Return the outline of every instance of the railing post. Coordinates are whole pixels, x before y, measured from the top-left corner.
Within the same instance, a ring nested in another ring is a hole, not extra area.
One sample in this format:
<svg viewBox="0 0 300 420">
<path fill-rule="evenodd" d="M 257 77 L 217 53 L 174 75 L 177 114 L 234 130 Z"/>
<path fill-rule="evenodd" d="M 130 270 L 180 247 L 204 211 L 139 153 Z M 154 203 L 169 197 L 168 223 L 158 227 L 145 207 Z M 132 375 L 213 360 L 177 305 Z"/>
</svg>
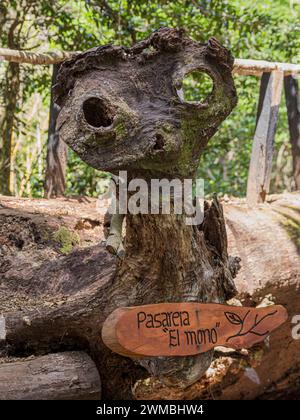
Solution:
<svg viewBox="0 0 300 420">
<path fill-rule="evenodd" d="M 248 176 L 247 189 L 247 203 L 252 206 L 265 201 L 265 198 L 269 190 L 271 174 L 274 143 L 278 114 L 284 75 L 283 71 L 279 70 L 275 70 L 270 73 L 263 73 L 261 81 L 256 128 L 253 142 L 251 159 Z"/>
</svg>

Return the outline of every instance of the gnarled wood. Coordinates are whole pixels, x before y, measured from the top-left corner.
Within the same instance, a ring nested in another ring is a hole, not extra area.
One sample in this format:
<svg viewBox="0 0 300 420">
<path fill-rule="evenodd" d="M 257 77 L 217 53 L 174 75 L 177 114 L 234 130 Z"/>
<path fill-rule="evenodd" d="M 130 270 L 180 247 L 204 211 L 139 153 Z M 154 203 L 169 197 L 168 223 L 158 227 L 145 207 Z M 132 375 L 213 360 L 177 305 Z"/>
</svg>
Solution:
<svg viewBox="0 0 300 420">
<path fill-rule="evenodd" d="M 62 107 L 58 119 L 58 127 L 60 136 L 82 159 L 95 168 L 109 171 L 118 174 L 118 170 L 128 170 L 130 177 L 139 176 L 145 179 L 164 177 L 169 178 L 195 176 L 200 156 L 207 143 L 236 104 L 237 99 L 231 72 L 233 61 L 231 54 L 212 37 L 207 44 L 200 44 L 186 37 L 182 30 L 162 28 L 146 39 L 129 48 L 111 45 L 99 47 L 78 55 L 61 65 L 55 90 L 57 103 Z M 214 87 L 210 95 L 202 102 L 187 103 L 182 100 L 178 92 L 181 88 L 183 77 L 194 70 L 205 72 L 213 79 Z"/>
<path fill-rule="evenodd" d="M 106 170 L 118 175 L 118 170 L 128 171 L 128 181 L 140 177 L 149 188 L 153 179 L 195 178 L 199 159 L 207 143 L 236 104 L 236 93 L 231 75 L 233 59 L 229 52 L 213 37 L 205 44 L 200 44 L 186 37 L 183 30 L 161 28 L 142 41 L 129 48 L 110 45 L 97 48 L 78 55 L 61 66 L 56 87 L 56 101 L 62 107 L 57 121 L 60 137 L 86 162 L 97 169 Z M 172 201 L 170 214 L 126 214 L 125 256 L 118 264 L 115 279 L 109 291 L 109 297 L 104 311 L 106 317 L 118 307 L 161 302 L 195 301 L 210 302 L 224 302 L 236 292 L 226 247 L 226 234 L 221 206 L 216 199 L 206 207 L 203 226 L 191 226 L 186 224 L 186 214 L 175 214 Z M 154 358 L 141 362 L 151 373 L 156 374 L 163 380 L 182 387 L 188 386 L 203 374 L 209 365 L 212 356 L 209 352 L 205 354 L 179 358 Z M 184 101 L 179 93 L 185 75 L 195 70 L 205 72 L 213 79 L 214 87 L 210 95 L 201 102 L 188 103 Z"/>
</svg>

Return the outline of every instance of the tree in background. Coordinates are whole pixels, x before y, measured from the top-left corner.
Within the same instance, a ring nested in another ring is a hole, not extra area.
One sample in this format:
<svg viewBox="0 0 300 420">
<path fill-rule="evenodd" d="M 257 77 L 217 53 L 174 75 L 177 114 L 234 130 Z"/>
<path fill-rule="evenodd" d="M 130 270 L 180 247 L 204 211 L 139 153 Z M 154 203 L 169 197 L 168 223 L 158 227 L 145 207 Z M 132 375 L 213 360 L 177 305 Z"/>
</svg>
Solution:
<svg viewBox="0 0 300 420">
<path fill-rule="evenodd" d="M 16 174 L 15 165 L 15 159 L 17 150 L 19 146 L 21 127 L 19 117 L 21 109 L 28 98 L 30 91 L 28 72 L 26 66 L 21 66 L 17 63 L 6 63 L 1 78 L 2 107 L 0 133 L 1 140 L 0 159 L 0 191 L 7 194 L 15 193 L 15 178 Z M 39 48 L 45 43 L 48 23 L 47 18 L 44 14 L 45 7 L 51 7 L 55 4 L 54 0 L 37 2 L 32 0 L 23 0 L 11 1 L 3 0 L 0 6 L 0 40 L 2 45 L 9 48 L 18 50 Z M 43 85 L 43 78 L 41 76 L 40 85 Z M 29 73 L 34 74 L 31 70 Z"/>
<path fill-rule="evenodd" d="M 40 51 L 52 48 L 67 50 L 83 50 L 111 42 L 128 45 L 145 37 L 153 30 L 162 26 L 184 27 L 190 36 L 199 41 L 205 41 L 211 36 L 215 36 L 238 57 L 276 61 L 298 62 L 299 3 L 279 0 L 250 3 L 242 0 L 181 0 L 167 1 L 99 0 L 44 2 L 18 0 L 14 2 L 2 2 L 9 14 L 22 8 L 22 16 L 26 16 L 26 23 L 20 33 L 20 48 L 35 48 Z M 247 176 L 254 130 L 259 88 L 259 80 L 255 77 L 235 77 L 240 102 L 229 119 L 225 121 L 205 152 L 198 175 L 206 180 L 205 190 L 208 194 L 215 191 L 221 194 L 245 195 Z M 41 112 L 48 112 L 52 71 L 49 67 L 17 65 L 21 75 L 19 83 L 19 95 L 11 95 L 14 99 L 18 97 L 17 103 L 9 108 L 5 104 L 1 127 L 2 157 L 10 154 L 12 133 L 15 144 L 19 143 L 21 128 L 25 132 L 23 137 L 24 147 L 19 146 L 15 166 L 10 164 L 16 179 L 13 192 L 36 196 L 43 196 L 43 174 L 40 178 L 38 159 L 31 156 L 30 175 L 26 167 L 26 155 L 28 148 L 36 149 L 36 136 L 30 136 L 30 147 L 25 140 L 29 138 L 25 133 L 32 131 L 32 121 L 24 121 L 24 111 L 29 105 L 31 96 L 38 91 L 41 96 Z M 282 100 L 279 113 L 271 191 L 290 190 L 296 186 L 292 178 L 292 152 L 289 140 L 285 104 Z M 76 194 L 97 195 L 105 184 L 107 175 L 89 168 L 72 152 L 68 151 L 68 163 L 66 179 L 66 194 Z M 210 87 L 196 76 L 186 82 L 186 95 L 204 95 Z M 35 156 L 42 155 L 43 171 L 45 163 L 47 127 L 41 133 L 42 149 Z M 10 20 L 1 25 L 1 46 L 9 46 L 7 37 Z M 25 37 L 27 26 L 33 26 L 39 46 Z M 20 187 L 24 175 L 31 187 L 22 191 Z M 2 99 L 7 97 L 5 89 L 6 77 L 2 75 Z M 14 131 L 7 125 L 9 112 L 15 123 Z M 1 170 L 1 177 L 7 178 Z"/>
<path fill-rule="evenodd" d="M 47 124 L 44 128 L 43 141 L 41 138 L 40 121 L 36 121 L 36 116 L 42 117 L 36 104 L 32 108 L 36 111 L 28 120 L 27 106 L 32 107 L 32 97 L 38 93 L 39 108 L 49 109 L 51 78 L 51 69 L 47 67 L 24 65 L 16 63 L 4 63 L 2 70 L 0 85 L 2 103 L 0 133 L 1 142 L 0 155 L 0 192 L 6 194 L 25 194 L 42 195 L 44 165 L 46 148 L 45 143 Z M 52 0 L 48 1 L 23 0 L 5 1 L 0 4 L 0 38 L 2 46 L 20 50 L 47 50 L 53 47 L 70 50 L 83 48 L 87 49 L 95 44 L 96 36 L 78 29 L 81 25 L 80 20 L 75 18 L 77 11 L 76 2 L 56 1 Z M 32 137 L 32 129 L 36 133 Z M 40 163 L 43 159 L 42 169 Z M 27 139 L 31 140 L 28 145 Z"/>
</svg>

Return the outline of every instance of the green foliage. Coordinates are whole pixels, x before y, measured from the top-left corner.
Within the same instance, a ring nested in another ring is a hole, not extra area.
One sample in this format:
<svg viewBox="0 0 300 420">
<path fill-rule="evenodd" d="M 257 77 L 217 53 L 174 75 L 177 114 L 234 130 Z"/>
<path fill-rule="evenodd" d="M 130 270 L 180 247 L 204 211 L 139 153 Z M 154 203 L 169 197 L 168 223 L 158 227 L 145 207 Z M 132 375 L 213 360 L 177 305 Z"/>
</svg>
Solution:
<svg viewBox="0 0 300 420">
<path fill-rule="evenodd" d="M 47 50 L 52 48 L 67 50 L 83 50 L 110 42 L 127 45 L 142 39 L 154 30 L 162 26 L 184 27 L 189 35 L 200 42 L 205 42 L 213 35 L 231 50 L 235 57 L 299 63 L 299 1 L 277 0 L 251 1 L 241 0 L 97 0 L 42 0 L 38 2 L 31 0 L 2 0 L 0 7 L 0 45 L 10 47 L 11 21 L 18 15 L 17 31 L 13 34 L 16 48 Z M 205 178 L 205 193 L 231 194 L 241 196 L 245 195 L 248 169 L 254 131 L 259 88 L 259 78 L 235 76 L 239 100 L 238 105 L 210 142 L 200 163 L 198 175 Z M 16 190 L 20 191 L 24 177 L 28 177 L 29 186 L 23 187 L 22 195 L 41 196 L 47 135 L 47 114 L 49 105 L 51 69 L 47 67 L 22 65 L 20 96 L 16 113 L 16 137 L 21 143 L 18 149 L 16 164 Z M 291 174 L 291 157 L 284 100 L 282 100 L 276 138 L 272 186 L 272 192 L 293 188 Z M 71 151 L 69 155 L 67 182 L 67 195 L 96 195 L 105 188 L 108 175 L 88 167 Z M 197 100 L 197 94 L 208 92 L 210 87 L 198 77 L 187 81 L 184 90 L 188 100 Z M 28 119 L 33 95 L 41 95 L 39 109 L 33 118 Z M 36 131 L 39 123 L 43 145 L 39 151 L 34 153 L 36 142 Z M 26 167 L 28 160 L 32 159 L 29 177 Z M 4 73 L 6 64 L 0 64 L 0 76 Z M 2 110 L 5 106 L 5 99 L 1 94 Z M 42 154 L 42 166 L 39 158 Z"/>
<path fill-rule="evenodd" d="M 82 195 L 98 197 L 99 195 L 104 193 L 109 184 L 110 176 L 109 174 L 101 171 L 96 170 L 83 163 L 77 155 L 70 149 L 68 152 L 68 165 L 67 180 L 66 195 L 77 195 L 82 196 Z"/>
<path fill-rule="evenodd" d="M 205 73 L 195 71 L 190 73 L 183 79 L 182 86 L 184 100 L 190 102 L 200 102 L 204 101 L 207 96 L 212 92 L 213 86 L 213 82 L 211 78 Z"/>
<path fill-rule="evenodd" d="M 256 107 L 258 102 L 259 84 L 259 80 L 253 76 L 237 77 L 235 81 L 239 99 L 238 104 L 228 119 L 224 121 L 216 135 L 211 140 L 205 150 L 198 171 L 198 176 L 205 179 L 205 191 L 207 195 L 215 192 L 221 195 L 227 193 L 228 195 L 245 196 L 248 169 L 250 161 L 252 142 L 255 126 Z"/>
</svg>

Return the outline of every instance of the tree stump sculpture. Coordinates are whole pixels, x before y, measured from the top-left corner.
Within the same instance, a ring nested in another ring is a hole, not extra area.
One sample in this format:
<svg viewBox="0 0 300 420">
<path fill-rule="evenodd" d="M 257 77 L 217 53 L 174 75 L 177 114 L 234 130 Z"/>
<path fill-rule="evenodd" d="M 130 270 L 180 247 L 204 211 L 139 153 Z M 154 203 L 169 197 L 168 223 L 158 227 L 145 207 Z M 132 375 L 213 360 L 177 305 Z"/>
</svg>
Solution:
<svg viewBox="0 0 300 420">
<path fill-rule="evenodd" d="M 135 361 L 114 353 L 101 341 L 101 329 L 106 318 L 117 308 L 166 302 L 189 302 L 224 303 L 236 293 L 233 278 L 239 269 L 239 258 L 228 257 L 226 232 L 222 208 L 218 199 L 204 205 L 204 219 L 200 225 L 186 225 L 186 214 L 126 214 L 126 234 L 118 256 L 111 254 L 101 245 L 75 250 L 69 255 L 54 260 L 39 254 L 35 263 L 23 257 L 23 249 L 33 242 L 38 248 L 50 240 L 46 221 L 41 219 L 42 233 L 36 228 L 31 216 L 19 218 L 17 213 L 5 219 L 1 227 L 0 261 L 0 354 L 6 357 L 38 355 L 69 350 L 83 350 L 90 354 L 101 376 L 102 394 L 104 398 L 131 398 L 134 381 L 150 373 L 166 384 L 184 388 L 196 381 L 207 369 L 211 361 L 212 351 L 197 355 L 178 357 L 151 357 Z M 233 59 L 228 51 L 212 38 L 205 44 L 200 44 L 186 37 L 181 30 L 163 28 L 155 32 L 148 38 L 130 48 L 107 45 L 79 54 L 61 65 L 55 89 L 56 102 L 62 107 L 58 119 L 59 136 L 89 165 L 118 175 L 120 170 L 127 170 L 128 181 L 139 177 L 149 186 L 152 179 L 194 179 L 200 156 L 207 143 L 236 104 L 236 94 L 231 74 Z M 184 101 L 180 92 L 183 78 L 194 70 L 207 73 L 213 81 L 213 90 L 203 102 L 193 103 Z M 110 233 L 120 242 L 121 217 Z M 109 243 L 109 248 L 117 250 L 115 244 Z"/>
<path fill-rule="evenodd" d="M 233 59 L 229 52 L 212 37 L 207 44 L 200 44 L 186 37 L 181 30 L 162 28 L 143 41 L 130 48 L 108 45 L 85 52 L 66 62 L 61 66 L 56 87 L 56 101 L 62 107 L 57 121 L 60 137 L 87 163 L 95 168 L 117 174 L 121 170 L 127 170 L 128 179 L 141 178 L 149 185 L 152 178 L 174 179 L 195 178 L 199 159 L 207 143 L 236 104 L 237 98 L 231 74 Z M 204 220 L 200 226 L 190 226 L 185 223 L 185 215 L 165 214 L 126 214 L 125 256 L 118 261 L 116 273 L 108 290 L 103 312 L 106 317 L 117 307 L 164 302 L 177 302 L 181 301 L 222 303 L 235 295 L 233 279 L 238 265 L 238 259 L 228 257 L 225 225 L 221 206 L 216 199 L 210 204 L 206 203 Z M 211 351 L 201 355 L 177 358 L 165 357 L 147 359 L 139 362 L 152 374 L 158 375 L 165 383 L 185 387 L 194 382 L 205 372 L 211 361 Z M 203 102 L 185 102 L 179 93 L 184 76 L 195 70 L 207 73 L 212 79 L 214 86 L 212 91 Z"/>
</svg>

